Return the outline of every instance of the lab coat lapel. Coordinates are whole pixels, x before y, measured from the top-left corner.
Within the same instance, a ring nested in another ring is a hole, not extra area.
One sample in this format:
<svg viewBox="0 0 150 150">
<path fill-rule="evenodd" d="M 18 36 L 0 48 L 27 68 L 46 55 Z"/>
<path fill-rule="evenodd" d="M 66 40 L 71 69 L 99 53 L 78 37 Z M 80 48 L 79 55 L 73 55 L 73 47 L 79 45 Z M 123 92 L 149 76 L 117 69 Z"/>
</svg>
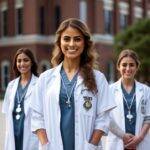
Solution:
<svg viewBox="0 0 150 150">
<path fill-rule="evenodd" d="M 76 88 L 77 88 L 83 83 L 83 79 L 79 74 L 77 78 Z"/>
<path fill-rule="evenodd" d="M 143 89 L 141 85 L 136 81 L 135 80 L 136 86 L 136 109 L 138 112 L 139 105 L 141 101 L 141 99 L 142 99 L 144 95 L 143 94 Z"/>
<path fill-rule="evenodd" d="M 10 95 L 11 98 L 10 107 L 11 112 L 13 110 L 15 97 L 18 85 L 20 78 L 19 76 L 17 79 L 16 78 L 12 87 L 11 97 Z"/>
<path fill-rule="evenodd" d="M 62 63 L 60 64 L 56 67 L 53 75 L 52 78 L 54 78 L 54 79 L 55 86 L 54 84 L 55 88 L 56 92 L 55 90 L 56 96 L 56 102 L 59 103 L 59 98 L 61 83 L 61 77 L 60 72 L 62 65 Z"/>
<path fill-rule="evenodd" d="M 36 83 L 37 77 L 36 77 L 32 74 L 31 80 L 28 86 L 27 92 L 24 99 L 24 109 L 26 117 L 27 115 L 28 114 L 31 103 L 31 99 L 30 98 L 31 94 L 34 89 L 33 88 Z"/>
<path fill-rule="evenodd" d="M 36 77 L 32 74 L 31 80 L 28 87 L 27 92 L 25 96 L 25 99 L 24 100 L 28 99 L 27 98 L 31 93 L 33 89 L 34 84 L 35 86 L 36 80 L 37 77 Z"/>
<path fill-rule="evenodd" d="M 20 78 L 18 77 L 19 78 L 15 79 L 12 87 L 11 97 L 10 95 L 11 99 L 9 111 L 11 112 L 8 113 L 9 121 L 10 131 L 8 137 L 8 139 L 7 140 L 11 142 L 8 144 L 9 149 L 8 147 L 9 150 L 10 146 L 12 150 L 15 150 L 14 140 L 14 136 L 13 123 L 12 113 L 14 106 L 15 97 L 19 81 Z"/>
<path fill-rule="evenodd" d="M 121 80 L 120 78 L 118 82 L 117 80 L 117 83 L 115 91 L 115 95 L 116 99 L 115 97 L 116 102 L 119 106 L 117 107 L 121 110 L 119 110 L 120 113 L 115 115 L 118 115 L 116 116 L 123 118 L 120 120 L 123 120 L 119 123 L 123 124 L 120 126 L 124 127 L 124 131 L 125 129 L 125 125 L 124 121 L 125 123 L 124 114 L 124 105 L 122 92 L 121 85 Z"/>
<path fill-rule="evenodd" d="M 117 97 L 117 101 L 119 102 L 116 102 L 120 105 L 121 111 L 121 112 L 125 112 L 123 111 L 124 109 L 123 102 L 123 98 L 121 86 L 121 79 L 120 79 L 117 84 L 115 91 L 116 92 L 118 92 L 114 95 Z"/>
</svg>

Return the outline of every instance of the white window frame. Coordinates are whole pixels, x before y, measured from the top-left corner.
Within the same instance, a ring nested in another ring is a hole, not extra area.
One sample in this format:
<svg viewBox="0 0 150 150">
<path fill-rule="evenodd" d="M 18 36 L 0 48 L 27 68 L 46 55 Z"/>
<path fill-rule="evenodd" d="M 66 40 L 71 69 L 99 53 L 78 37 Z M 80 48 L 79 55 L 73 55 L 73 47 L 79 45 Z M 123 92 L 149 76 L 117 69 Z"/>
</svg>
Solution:
<svg viewBox="0 0 150 150">
<path fill-rule="evenodd" d="M 24 0 L 15 0 L 15 8 L 22 8 L 24 4 Z"/>
<path fill-rule="evenodd" d="M 113 0 L 103 0 L 103 5 L 104 5 L 104 13 L 105 13 L 105 11 L 111 11 L 111 13 L 113 13 L 113 4 L 114 4 Z M 112 35 L 113 34 L 113 31 L 111 31 L 112 33 L 105 33 L 105 35 Z M 105 23 L 105 15 L 104 15 L 104 23 Z M 113 18 L 112 18 L 112 22 L 113 22 Z M 105 29 L 104 32 L 106 32 Z M 104 25 L 105 26 L 105 24 Z M 111 17 L 112 17 L 112 16 Z"/>
<path fill-rule="evenodd" d="M 120 17 L 122 15 L 128 17 L 129 13 L 129 4 L 126 2 L 119 2 L 119 9 Z M 119 18 L 119 19 L 120 29 L 121 27 L 121 20 L 120 19 L 122 18 Z"/>
<path fill-rule="evenodd" d="M 134 15 L 136 19 L 140 19 L 144 16 L 142 16 L 143 14 L 143 9 L 141 7 L 135 6 L 134 9 Z"/>
<path fill-rule="evenodd" d="M 80 0 L 79 7 L 79 12 L 80 18 L 83 22 L 87 22 L 87 1 L 85 0 Z"/>
<path fill-rule="evenodd" d="M 129 15 L 129 4 L 125 2 L 119 2 L 119 12 L 124 15 Z"/>
<path fill-rule="evenodd" d="M 6 81 L 4 79 L 6 75 L 4 73 L 4 67 L 8 67 L 8 76 L 7 74 L 8 81 L 9 83 L 10 75 L 10 62 L 6 60 L 3 60 L 1 64 L 1 84 L 2 90 L 6 90 L 7 87 L 6 87 L 4 82 Z"/>
<path fill-rule="evenodd" d="M 105 10 L 109 10 L 112 11 L 113 9 L 113 4 L 114 4 L 113 0 L 103 0 L 104 8 Z"/>
<path fill-rule="evenodd" d="M 136 0 L 134 1 L 140 2 L 143 0 Z"/>
<path fill-rule="evenodd" d="M 16 15 L 15 23 L 16 35 L 20 35 L 22 34 L 18 33 L 18 17 L 16 16 L 18 16 L 17 12 L 18 13 L 17 9 L 23 9 L 24 4 L 23 1 L 24 0 L 15 0 L 15 6 L 16 14 L 15 17 Z M 22 23 L 22 25 L 23 25 L 23 24 Z M 22 26 L 22 28 L 23 28 L 23 27 Z"/>
</svg>

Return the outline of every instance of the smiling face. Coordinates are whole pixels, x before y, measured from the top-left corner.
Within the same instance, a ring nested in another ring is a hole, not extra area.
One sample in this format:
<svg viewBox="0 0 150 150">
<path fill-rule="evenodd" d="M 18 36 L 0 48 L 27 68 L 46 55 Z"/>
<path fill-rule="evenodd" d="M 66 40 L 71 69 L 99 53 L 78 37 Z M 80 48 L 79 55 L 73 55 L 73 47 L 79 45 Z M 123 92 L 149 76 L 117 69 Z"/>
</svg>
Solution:
<svg viewBox="0 0 150 150">
<path fill-rule="evenodd" d="M 136 62 L 132 57 L 128 56 L 127 57 L 123 57 L 118 65 L 118 68 L 117 68 L 121 75 L 122 79 L 127 80 L 134 80 L 134 77 L 138 69 L 137 63 Z"/>
<path fill-rule="evenodd" d="M 31 68 L 32 64 L 31 60 L 26 54 L 22 53 L 18 55 L 16 60 L 16 64 L 18 71 L 22 74 L 26 74 L 31 73 Z"/>
<path fill-rule="evenodd" d="M 68 27 L 67 29 L 62 32 L 60 40 L 60 47 L 62 51 L 62 52 L 64 55 L 64 59 L 73 59 L 77 60 L 78 58 L 80 61 L 80 56 L 82 53 L 83 52 L 85 43 L 83 35 L 78 29 L 72 27 Z"/>
</svg>

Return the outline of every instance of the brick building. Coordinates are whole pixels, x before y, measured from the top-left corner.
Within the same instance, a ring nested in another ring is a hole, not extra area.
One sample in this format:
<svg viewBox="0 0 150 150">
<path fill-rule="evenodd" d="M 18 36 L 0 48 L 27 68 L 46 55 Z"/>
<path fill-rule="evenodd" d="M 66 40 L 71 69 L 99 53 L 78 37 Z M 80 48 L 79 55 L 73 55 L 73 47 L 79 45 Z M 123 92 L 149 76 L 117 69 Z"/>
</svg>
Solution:
<svg viewBox="0 0 150 150">
<path fill-rule="evenodd" d="M 0 0 L 0 91 L 5 91 L 7 84 L 13 77 L 11 67 L 13 59 L 14 54 L 16 50 L 22 47 L 27 47 L 32 49 L 37 58 L 39 67 L 39 72 L 43 72 L 45 70 L 50 67 L 49 61 L 53 44 L 55 32 L 60 22 L 65 19 L 71 17 L 79 18 L 80 19 L 87 23 L 92 33 L 93 38 L 96 45 L 96 48 L 100 54 L 100 67 L 107 77 L 108 81 L 114 81 L 115 75 L 115 67 L 113 61 L 113 41 L 115 34 L 123 30 L 137 20 L 146 17 L 150 17 L 150 0 Z"/>
</svg>

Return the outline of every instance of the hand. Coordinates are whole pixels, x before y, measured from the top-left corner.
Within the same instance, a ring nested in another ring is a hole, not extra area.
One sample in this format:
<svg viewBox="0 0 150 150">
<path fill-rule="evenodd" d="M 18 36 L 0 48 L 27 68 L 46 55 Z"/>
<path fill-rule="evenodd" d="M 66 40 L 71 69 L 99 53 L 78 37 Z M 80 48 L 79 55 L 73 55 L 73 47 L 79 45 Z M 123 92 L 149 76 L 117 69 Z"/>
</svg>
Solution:
<svg viewBox="0 0 150 150">
<path fill-rule="evenodd" d="M 125 145 L 132 141 L 132 140 L 134 136 L 135 135 L 133 135 L 129 133 L 125 133 L 123 137 L 123 139 L 124 145 Z"/>
<path fill-rule="evenodd" d="M 92 136 L 89 142 L 90 143 L 96 146 L 97 146 L 101 138 L 104 133 L 102 130 L 96 130 L 96 128 L 93 132 Z"/>
<path fill-rule="evenodd" d="M 141 136 L 134 136 L 130 142 L 125 145 L 125 148 L 136 148 L 137 146 L 143 139 Z"/>
</svg>

